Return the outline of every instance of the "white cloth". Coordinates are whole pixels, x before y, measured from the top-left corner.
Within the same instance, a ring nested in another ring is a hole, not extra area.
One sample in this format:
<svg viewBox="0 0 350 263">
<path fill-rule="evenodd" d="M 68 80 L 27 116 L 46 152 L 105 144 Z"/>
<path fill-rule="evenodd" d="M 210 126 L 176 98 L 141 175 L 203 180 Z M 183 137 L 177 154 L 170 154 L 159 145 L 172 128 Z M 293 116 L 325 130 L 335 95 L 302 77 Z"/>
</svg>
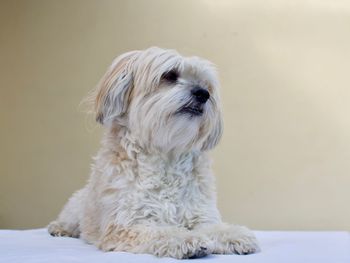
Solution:
<svg viewBox="0 0 350 263">
<path fill-rule="evenodd" d="M 45 229 L 21 230 L 0 230 L 0 263 L 41 263 L 45 262 L 54 263 L 120 263 L 183 262 L 188 260 L 179 261 L 175 259 L 167 258 L 157 258 L 151 255 L 124 253 L 126 252 L 103 252 L 79 239 L 63 237 L 53 237 L 49 235 Z M 255 231 L 256 235 L 261 245 L 262 252 L 250 255 L 211 255 L 203 258 L 191 260 L 194 263 L 208 262 L 231 263 L 299 263 L 350 263 L 350 235 L 346 232 L 288 232 L 266 231 Z"/>
</svg>

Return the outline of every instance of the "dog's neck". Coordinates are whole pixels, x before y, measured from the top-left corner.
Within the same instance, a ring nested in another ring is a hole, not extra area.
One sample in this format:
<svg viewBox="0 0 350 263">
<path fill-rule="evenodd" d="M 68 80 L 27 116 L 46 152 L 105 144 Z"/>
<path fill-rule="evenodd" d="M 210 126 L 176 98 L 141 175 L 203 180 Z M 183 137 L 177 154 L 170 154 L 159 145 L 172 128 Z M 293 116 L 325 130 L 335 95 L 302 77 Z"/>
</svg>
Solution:
<svg viewBox="0 0 350 263">
<path fill-rule="evenodd" d="M 155 149 L 148 149 L 143 147 L 139 144 L 137 140 L 127 128 L 122 126 L 114 126 L 106 129 L 103 137 L 102 144 L 102 150 L 111 152 L 119 156 L 123 156 L 124 159 L 128 159 L 133 160 L 147 157 L 147 159 L 151 158 L 155 158 L 164 162 L 170 165 L 173 163 L 176 163 L 182 160 L 190 159 L 194 161 L 199 158 L 202 154 L 202 152 L 195 150 L 191 150 L 180 152 L 173 151 L 167 152 L 162 152 Z"/>
</svg>

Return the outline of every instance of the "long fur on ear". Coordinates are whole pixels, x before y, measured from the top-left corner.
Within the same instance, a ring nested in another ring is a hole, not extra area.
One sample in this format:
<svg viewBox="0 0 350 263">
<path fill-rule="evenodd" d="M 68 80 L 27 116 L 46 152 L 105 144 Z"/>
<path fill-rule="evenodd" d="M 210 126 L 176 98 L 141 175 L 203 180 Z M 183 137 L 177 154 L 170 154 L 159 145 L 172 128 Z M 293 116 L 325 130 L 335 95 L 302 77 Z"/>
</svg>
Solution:
<svg viewBox="0 0 350 263">
<path fill-rule="evenodd" d="M 122 116 L 126 111 L 128 107 L 129 96 L 133 87 L 133 64 L 140 51 L 131 51 L 120 56 L 115 59 L 97 86 L 89 95 L 86 101 L 93 105 L 96 121 L 103 124 Z"/>
</svg>

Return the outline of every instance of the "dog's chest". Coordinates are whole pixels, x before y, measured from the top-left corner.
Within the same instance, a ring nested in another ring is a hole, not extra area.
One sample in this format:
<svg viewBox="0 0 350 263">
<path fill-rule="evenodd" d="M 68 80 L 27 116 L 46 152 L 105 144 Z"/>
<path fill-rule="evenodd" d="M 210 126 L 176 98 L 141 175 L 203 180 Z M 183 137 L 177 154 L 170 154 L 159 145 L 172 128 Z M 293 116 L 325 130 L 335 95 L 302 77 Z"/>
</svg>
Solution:
<svg viewBox="0 0 350 263">
<path fill-rule="evenodd" d="M 134 170 L 135 177 L 128 192 L 124 196 L 124 204 L 128 204 L 128 210 L 131 211 L 129 220 L 133 221 L 162 224 L 180 225 L 190 228 L 196 223 L 196 211 L 198 204 L 205 200 L 200 190 L 200 182 L 193 165 L 194 159 L 192 155 L 187 155 L 175 162 L 166 162 L 158 158 L 149 156 L 138 159 L 138 164 Z"/>
</svg>

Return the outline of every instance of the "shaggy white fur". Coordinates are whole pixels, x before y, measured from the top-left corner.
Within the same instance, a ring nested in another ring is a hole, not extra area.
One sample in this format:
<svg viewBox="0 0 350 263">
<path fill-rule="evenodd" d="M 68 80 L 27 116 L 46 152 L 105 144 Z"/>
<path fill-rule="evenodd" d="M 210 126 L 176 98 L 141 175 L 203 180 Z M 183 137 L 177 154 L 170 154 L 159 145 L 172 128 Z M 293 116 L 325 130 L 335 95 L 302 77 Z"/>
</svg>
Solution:
<svg viewBox="0 0 350 263">
<path fill-rule="evenodd" d="M 222 134 L 222 122 L 218 92 L 219 84 L 214 67 L 210 62 L 196 57 L 183 57 L 174 51 L 157 48 L 152 48 L 142 51 L 133 51 L 117 57 L 97 87 L 89 96 L 89 100 L 94 106 L 97 121 L 104 125 L 106 129 L 101 148 L 94 160 L 91 177 L 87 185 L 72 196 L 56 220 L 47 227 L 50 235 L 80 237 L 106 251 L 127 251 L 137 253 L 146 253 L 177 258 L 186 258 L 201 257 L 211 253 L 225 254 L 229 253 L 248 254 L 259 250 L 256 239 L 250 230 L 244 227 L 222 223 L 216 204 L 215 186 L 207 152 L 217 144 Z"/>
</svg>

